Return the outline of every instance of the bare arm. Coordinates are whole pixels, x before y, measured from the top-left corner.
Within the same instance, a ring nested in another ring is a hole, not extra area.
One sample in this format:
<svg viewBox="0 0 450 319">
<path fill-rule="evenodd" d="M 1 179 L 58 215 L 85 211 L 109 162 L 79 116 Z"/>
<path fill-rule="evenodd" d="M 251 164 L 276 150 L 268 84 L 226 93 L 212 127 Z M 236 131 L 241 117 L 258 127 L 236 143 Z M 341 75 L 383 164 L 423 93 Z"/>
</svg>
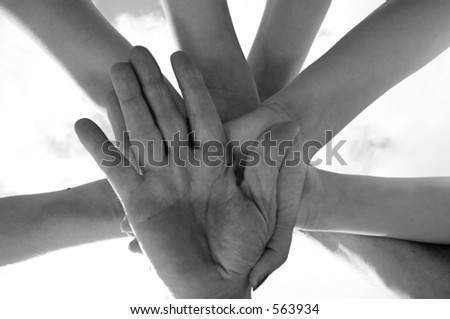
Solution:
<svg viewBox="0 0 450 319">
<path fill-rule="evenodd" d="M 307 138 L 318 139 L 325 143 L 324 130 L 332 130 L 337 133 L 374 101 L 395 85 L 427 64 L 450 46 L 450 1 L 446 0 L 393 0 L 385 3 L 350 32 L 323 56 L 304 71 L 291 84 L 270 100 L 284 109 L 289 115 L 298 119 L 301 125 L 302 131 Z"/>
<path fill-rule="evenodd" d="M 248 58 L 249 65 L 254 75 L 261 101 L 265 100 L 283 88 L 299 73 L 331 3 L 331 0 L 312 1 L 308 0 L 267 0 L 263 17 L 259 29 Z"/>
<path fill-rule="evenodd" d="M 278 121 L 285 119 L 297 119 L 306 138 L 325 142 L 324 130 L 333 130 L 336 134 L 371 103 L 393 86 L 422 67 L 447 48 L 450 44 L 450 1 L 430 1 L 416 0 L 418 1 L 390 1 L 383 5 L 348 34 L 321 58 L 304 71 L 286 88 L 264 103 L 264 107 L 245 116 L 229 124 L 229 131 L 252 139 L 252 132 L 245 128 L 245 123 L 252 123 L 252 131 L 259 131 Z M 317 240 L 332 251 L 344 256 L 352 263 L 359 266 L 362 261 L 368 271 L 377 275 L 389 287 L 401 295 L 415 297 L 448 297 L 450 293 L 450 248 L 446 246 L 423 244 L 398 240 L 332 233 L 310 233 L 311 238 Z M 304 187 L 308 191 L 308 181 Z"/>
<path fill-rule="evenodd" d="M 255 138 L 251 135 L 281 120 L 294 120 L 298 122 L 305 137 L 325 143 L 325 130 L 332 130 L 336 134 L 368 106 L 392 87 L 427 64 L 450 46 L 450 2 L 446 0 L 392 0 L 384 4 L 352 30 L 325 54 L 296 77 L 294 81 L 274 96 L 263 102 L 263 107 L 229 124 L 229 130 L 247 138 Z M 253 123 L 252 128 L 245 130 L 245 123 Z"/>
<path fill-rule="evenodd" d="M 1 0 L 0 4 L 18 20 L 61 64 L 96 103 L 104 107 L 109 104 L 113 90 L 109 75 L 109 70 L 114 63 L 126 59 L 131 46 L 109 23 L 89 0 L 80 0 L 74 1 L 66 0 Z"/>
<path fill-rule="evenodd" d="M 109 75 L 110 67 L 118 61 L 127 60 L 131 46 L 106 20 L 89 0 L 74 1 L 66 0 L 0 0 L 0 5 L 24 25 L 38 40 L 62 65 L 97 104 L 106 108 L 117 139 L 121 138 L 124 125 L 119 106 Z M 25 259 L 37 254 L 60 248 L 117 236 L 121 219 L 110 220 L 108 215 L 98 215 L 97 226 L 82 228 L 83 221 L 74 221 L 71 212 L 83 211 L 84 216 L 95 216 L 98 211 L 111 213 L 111 202 L 100 198 L 116 197 L 105 180 L 78 187 L 79 191 L 66 191 L 35 195 L 23 196 L 2 199 L 2 225 L 7 229 L 19 229 L 20 222 L 24 223 L 23 227 L 34 237 L 31 241 L 28 236 L 19 241 L 21 232 L 3 232 L 4 243 L 12 243 L 5 247 L 2 264 Z M 212 37 L 222 30 L 227 34 L 225 41 L 216 47 L 208 47 L 214 43 L 212 38 L 198 44 L 210 49 L 208 63 L 202 63 L 203 68 L 211 70 L 212 75 L 209 79 L 210 86 L 232 83 L 237 86 L 236 79 L 241 80 L 241 69 L 245 78 L 237 88 L 242 91 L 222 95 L 228 97 L 241 94 L 246 103 L 236 103 L 228 108 L 219 108 L 223 117 L 248 111 L 245 107 L 256 107 L 259 103 L 254 83 L 236 38 L 227 9 L 223 3 L 218 7 L 205 6 L 211 9 L 212 17 L 220 15 L 219 27 L 211 30 Z M 71 236 L 67 236 L 56 227 L 51 218 L 43 218 L 39 209 L 41 203 L 51 207 L 51 215 L 60 211 L 57 220 L 59 224 L 78 225 L 72 228 Z M 236 71 L 231 77 L 221 81 L 216 75 L 228 74 L 227 66 Z M 210 59 L 217 53 L 223 54 L 220 58 L 223 62 L 214 74 L 217 59 Z M 32 228 L 33 224 L 27 221 L 38 219 L 40 227 Z M 83 198 L 82 194 L 100 194 L 95 198 L 87 197 Z M 44 240 L 44 236 L 49 237 L 47 230 L 52 232 L 52 241 Z M 226 58 L 228 53 L 232 53 L 233 62 L 229 63 Z M 124 216 L 120 204 L 116 209 Z M 11 216 L 21 216 L 21 219 L 11 219 Z M 28 247 L 35 242 L 40 242 L 37 246 Z M 198 47 L 193 53 L 201 52 Z M 102 223 L 101 216 L 106 218 Z M 219 96 L 223 92 L 217 90 Z"/>
<path fill-rule="evenodd" d="M 450 1 L 390 1 L 384 5 L 350 33 L 325 55 L 298 77 L 296 81 L 281 94 L 278 103 L 286 102 L 286 110 L 294 110 L 294 100 L 297 106 L 294 112 L 300 119 L 303 132 L 310 138 L 314 138 L 324 142 L 324 130 L 329 129 L 339 131 L 362 110 L 391 87 L 420 68 L 448 47 L 450 43 L 450 22 L 448 18 L 450 11 Z M 331 233 L 311 233 L 311 237 L 317 240 L 333 251 L 343 256 L 355 265 L 366 265 L 367 271 L 374 273 L 390 288 L 403 296 L 429 298 L 450 297 L 450 248 L 446 246 L 415 243 L 407 241 Z M 299 99 L 293 98 L 295 89 Z M 314 87 L 320 88 L 314 94 Z M 440 194 L 446 190 L 441 188 Z"/>
<path fill-rule="evenodd" d="M 206 83 L 214 100 L 219 113 L 224 122 L 240 116 L 254 109 L 259 105 L 259 101 L 253 77 L 237 38 L 228 8 L 226 0 L 194 0 L 190 1 L 180 0 L 164 0 L 163 2 L 166 14 L 169 18 L 177 40 L 180 47 L 183 51 L 187 52 L 200 68 L 205 78 Z"/>
<path fill-rule="evenodd" d="M 120 203 L 106 180 L 102 180 L 71 189 L 43 194 L 15 196 L 0 199 L 0 266 L 24 260 L 28 258 L 55 250 L 72 246 L 103 240 L 122 237 L 119 225 L 124 218 L 124 214 Z"/>
<path fill-rule="evenodd" d="M 109 75 L 110 67 L 119 60 L 127 60 L 131 46 L 107 21 L 89 0 L 0 0 L 0 5 L 23 25 L 61 64 L 95 102 L 106 109 L 117 140 L 121 139 L 124 125 L 118 102 Z M 2 253 L 0 265 L 22 260 L 56 249 L 120 236 L 120 223 L 124 215 L 121 205 L 113 205 L 111 199 L 116 197 L 106 179 L 66 191 L 6 198 L 1 199 L 1 227 L 8 231 L 2 232 Z"/>
<path fill-rule="evenodd" d="M 305 230 L 320 231 L 329 231 L 388 237 L 430 243 L 450 244 L 450 178 L 446 177 L 422 178 L 389 178 L 339 174 L 319 170 L 315 170 L 317 174 L 312 187 L 304 198 L 304 207 L 308 208 L 301 212 L 297 221 L 297 226 Z"/>
<path fill-rule="evenodd" d="M 450 246 L 425 244 L 401 240 L 332 233 L 307 233 L 312 239 L 319 242 L 326 248 L 347 260 L 359 270 L 371 275 L 374 275 L 382 281 L 384 285 L 401 297 L 418 298 L 450 298 Z"/>
</svg>

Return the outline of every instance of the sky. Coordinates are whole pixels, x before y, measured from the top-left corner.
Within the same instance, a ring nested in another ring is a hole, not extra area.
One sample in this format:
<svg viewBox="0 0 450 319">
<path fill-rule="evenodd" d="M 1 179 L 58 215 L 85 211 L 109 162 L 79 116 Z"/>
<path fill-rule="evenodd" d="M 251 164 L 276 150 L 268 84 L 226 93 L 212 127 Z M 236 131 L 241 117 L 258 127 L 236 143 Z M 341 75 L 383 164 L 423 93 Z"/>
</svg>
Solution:
<svg viewBox="0 0 450 319">
<path fill-rule="evenodd" d="M 3 154 L 0 158 L 0 197 L 65 189 L 104 177 L 78 141 L 73 130 L 73 122 L 82 117 L 91 117 L 106 128 L 106 120 L 89 99 L 56 62 L 16 25 L 0 12 L 0 124 Z M 450 95 L 447 90 L 450 80 L 450 52 L 447 51 L 427 66 L 385 94 L 352 122 L 337 138 L 347 140 L 342 153 L 348 165 L 323 168 L 337 172 L 383 176 L 449 176 L 450 144 L 446 141 L 449 135 Z M 161 284 L 142 258 L 128 253 L 126 238 L 88 245 L 59 251 L 0 269 L 0 301 L 8 300 L 8 307 L 21 309 L 22 301 L 27 301 L 33 311 L 43 311 L 51 305 L 62 307 L 75 299 L 82 309 L 91 305 L 116 305 L 117 309 L 155 298 L 166 298 L 167 294 Z M 374 278 L 369 278 L 298 233 L 294 238 L 289 261 L 255 294 L 255 298 L 390 298 L 395 297 Z M 119 1 L 99 0 L 95 2 L 117 29 L 132 43 L 146 46 L 153 52 L 165 73 L 172 79 L 168 57 L 176 48 L 166 21 L 156 1 L 133 0 Z M 357 23 L 379 5 L 382 1 L 334 0 L 306 64 L 317 59 Z M 244 51 L 248 53 L 262 13 L 264 0 L 229 0 L 230 8 L 237 33 Z M 58 313 L 47 314 L 47 318 L 59 318 Z M 120 318 L 120 312 L 111 314 L 109 318 Z"/>
</svg>

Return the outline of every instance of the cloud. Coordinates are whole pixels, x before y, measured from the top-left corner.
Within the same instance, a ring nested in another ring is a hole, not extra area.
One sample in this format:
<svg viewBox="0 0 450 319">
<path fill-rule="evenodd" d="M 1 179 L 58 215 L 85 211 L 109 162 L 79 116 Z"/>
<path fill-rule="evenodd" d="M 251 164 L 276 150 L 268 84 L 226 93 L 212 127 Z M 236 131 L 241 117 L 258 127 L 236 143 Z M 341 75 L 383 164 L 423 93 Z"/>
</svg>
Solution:
<svg viewBox="0 0 450 319">
<path fill-rule="evenodd" d="M 95 0 L 94 3 L 102 13 L 108 20 L 113 21 L 121 14 L 128 14 L 133 16 L 137 18 L 153 13 L 162 13 L 162 8 L 159 0 L 126 0 L 128 1 L 120 0 Z"/>
<path fill-rule="evenodd" d="M 2 132 L 2 155 L 0 159 L 0 192 L 10 194 L 32 193 L 57 190 L 102 178 L 103 175 L 80 145 L 73 131 L 73 123 L 80 117 L 93 118 L 106 129 L 106 121 L 94 105 L 54 61 L 22 32 L 5 20 L 0 20 L 0 106 L 0 128 Z M 450 96 L 447 88 L 450 81 L 450 52 L 446 52 L 437 60 L 386 94 L 348 126 L 338 137 L 349 140 L 344 149 L 350 160 L 348 167 L 325 167 L 339 172 L 354 173 L 366 173 L 389 176 L 409 176 L 433 174 L 450 175 L 450 146 L 447 139 L 450 134 Z M 117 284 L 112 278 L 118 274 L 119 282 L 132 286 L 129 296 L 149 298 L 147 294 L 135 289 L 141 275 L 149 275 L 147 266 L 120 277 L 124 270 L 137 266 L 127 263 L 130 257 L 125 255 L 111 261 L 118 249 L 118 244 L 112 244 L 106 251 L 103 244 L 90 251 L 82 246 L 76 254 L 72 251 L 23 264 L 24 271 L 18 266 L 10 267 L 8 272 L 0 271 L 0 278 L 6 292 L 15 291 L 18 296 L 31 287 L 41 287 L 39 280 L 31 286 L 29 280 L 16 281 L 7 278 L 24 278 L 36 280 L 36 263 L 41 263 L 40 270 L 51 297 L 59 297 L 50 292 L 75 287 L 66 291 L 65 300 L 77 299 L 85 287 L 84 283 L 96 279 L 98 273 L 89 269 L 79 271 L 80 260 L 90 260 L 101 252 L 102 259 L 109 257 L 103 264 L 101 260 L 96 261 L 99 269 L 109 269 L 105 282 Z M 344 263 L 334 267 L 338 262 L 321 248 L 298 236 L 294 241 L 294 249 L 304 254 L 291 254 L 289 264 L 277 273 L 259 294 L 272 298 L 275 284 L 288 296 L 312 296 L 341 297 L 343 284 L 349 292 L 345 296 L 355 296 L 354 291 L 373 296 L 378 292 Z M 134 44 L 142 44 L 152 51 L 166 74 L 173 79 L 168 56 L 176 49 L 165 19 L 158 9 L 136 14 L 136 8 L 119 10 L 115 7 L 110 17 L 120 32 Z M 310 54 L 309 63 L 320 56 L 354 25 L 383 1 L 335 0 L 322 30 L 332 30 L 331 34 L 321 33 Z M 231 0 L 230 8 L 244 51 L 250 48 L 264 5 L 262 0 Z M 116 292 L 124 289 L 103 290 L 98 284 L 95 303 L 102 302 L 109 306 L 114 299 L 117 305 L 123 305 L 117 298 L 125 296 Z M 75 281 L 51 280 L 61 269 L 78 274 Z M 292 280 L 292 274 L 297 272 L 300 262 L 304 270 L 298 280 Z M 45 304 L 45 300 L 30 295 L 25 300 Z M 154 295 L 161 297 L 158 289 L 152 289 Z M 106 5 L 110 0 L 104 0 L 98 5 Z M 297 283 L 302 283 L 303 289 L 298 290 Z M 127 250 L 124 244 L 118 251 Z M 145 292 L 149 290 L 150 285 L 146 285 Z M 304 259 L 304 255 L 314 257 Z M 130 1 L 121 1 L 126 5 Z"/>
<path fill-rule="evenodd" d="M 80 151 L 80 146 L 73 129 L 73 122 L 82 117 L 97 117 L 99 112 L 92 103 L 55 61 L 40 48 L 20 29 L 3 19 L 0 23 L 0 40 L 2 47 L 0 54 L 0 117 L 0 125 L 2 132 L 2 156 L 0 160 L 0 177 L 7 186 L 8 194 L 34 193 L 57 190 L 91 181 L 102 176 L 85 151 Z M 72 154 L 72 157 L 60 156 L 64 153 Z M 57 147 L 50 141 L 57 141 Z M 86 166 L 79 165 L 84 162 Z"/>
</svg>

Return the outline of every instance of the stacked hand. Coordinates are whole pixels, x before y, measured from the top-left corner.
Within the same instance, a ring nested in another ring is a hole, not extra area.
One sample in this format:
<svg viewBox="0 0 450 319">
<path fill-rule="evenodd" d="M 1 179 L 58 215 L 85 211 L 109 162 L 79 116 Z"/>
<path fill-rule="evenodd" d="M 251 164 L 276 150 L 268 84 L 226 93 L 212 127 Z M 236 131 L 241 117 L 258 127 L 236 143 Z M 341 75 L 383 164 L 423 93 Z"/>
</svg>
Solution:
<svg viewBox="0 0 450 319">
<path fill-rule="evenodd" d="M 288 167 L 284 165 L 285 160 L 293 150 L 289 148 L 287 156 L 272 151 L 271 156 L 275 165 L 263 161 L 266 155 L 262 146 L 256 146 L 254 150 L 260 157 L 261 163 L 244 168 L 232 160 L 226 150 L 227 136 L 200 73 L 184 53 L 176 53 L 171 61 L 184 98 L 188 120 L 183 116 L 156 63 L 148 51 L 137 47 L 131 54 L 131 64 L 125 63 L 116 64 L 112 71 L 112 77 L 130 139 L 142 143 L 143 148 L 133 150 L 138 166 L 123 165 L 127 160 L 115 166 L 105 165 L 103 150 L 115 148 L 96 125 L 87 119 L 77 122 L 76 129 L 82 142 L 103 170 L 123 203 L 129 222 L 138 241 L 159 275 L 176 297 L 223 297 L 228 298 L 249 296 L 249 288 L 259 283 L 263 278 L 250 278 L 252 270 L 258 262 L 263 264 L 287 255 L 299 204 L 299 197 L 305 174 L 304 166 Z M 223 148 L 225 154 L 213 165 L 205 165 L 203 149 L 191 141 L 187 147 L 176 148 L 168 142 L 178 133 L 181 140 L 187 141 L 190 131 L 195 132 L 195 138 L 202 145 L 209 140 L 217 141 L 216 148 Z M 271 128 L 271 137 L 278 143 L 284 140 L 293 141 L 298 132 L 295 126 L 288 122 Z M 156 167 L 149 162 L 149 158 L 167 160 L 168 165 Z M 180 165 L 176 157 L 184 161 L 185 165 Z M 281 199 L 284 206 L 277 207 Z M 197 164 L 191 159 L 200 159 Z M 291 193 L 281 191 L 292 189 Z M 243 172 L 243 181 L 239 177 Z"/>
</svg>

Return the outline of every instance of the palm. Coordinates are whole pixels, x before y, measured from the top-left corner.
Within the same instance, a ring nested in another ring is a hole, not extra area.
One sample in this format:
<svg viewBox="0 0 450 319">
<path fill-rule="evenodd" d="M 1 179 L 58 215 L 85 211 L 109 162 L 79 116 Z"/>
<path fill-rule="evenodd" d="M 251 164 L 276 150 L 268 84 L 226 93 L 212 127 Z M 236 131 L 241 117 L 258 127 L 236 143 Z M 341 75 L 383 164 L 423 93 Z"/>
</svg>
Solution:
<svg viewBox="0 0 450 319">
<path fill-rule="evenodd" d="M 141 246 L 166 284 L 177 297 L 231 297 L 248 295 L 254 265 L 264 265 L 269 261 L 281 259 L 273 256 L 288 248 L 296 213 L 293 203 L 277 212 L 279 173 L 285 175 L 290 170 L 280 169 L 285 157 L 275 152 L 275 164 L 268 165 L 261 160 L 266 158 L 261 144 L 255 148 L 260 160 L 257 165 L 246 167 L 243 180 L 237 178 L 236 172 L 242 172 L 243 166 L 227 167 L 228 157 L 222 155 L 220 165 L 207 165 L 203 157 L 205 149 L 192 145 L 188 140 L 188 131 L 195 131 L 195 139 L 203 145 L 212 140 L 219 143 L 221 149 L 226 150 L 227 138 L 219 117 L 199 71 L 191 63 L 185 54 L 179 53 L 173 59 L 174 69 L 185 99 L 189 125 L 179 109 L 155 61 L 148 51 L 141 48 L 134 51 L 137 55 L 132 64 L 120 63 L 113 68 L 112 77 L 126 126 L 130 134 L 130 141 L 140 143 L 145 149 L 132 150 L 139 170 L 130 165 L 105 166 L 103 161 L 105 146 L 109 149 L 112 145 L 97 126 L 89 121 L 80 121 L 77 126 L 77 132 L 85 146 L 99 163 L 122 201 L 130 224 Z M 298 132 L 293 125 L 285 123 L 272 129 L 272 138 L 276 141 L 291 140 Z M 180 153 L 183 165 L 175 161 L 176 148 L 170 143 L 177 133 L 187 143 Z M 168 160 L 165 167 L 156 167 L 151 164 L 149 154 Z M 190 158 L 202 159 L 196 164 L 191 164 Z M 150 146 L 147 141 L 152 141 L 156 147 Z M 135 71 L 140 79 L 140 84 L 136 77 Z"/>
<path fill-rule="evenodd" d="M 248 277 L 254 265 L 265 252 L 266 245 L 277 227 L 276 208 L 276 185 L 282 157 L 278 157 L 274 168 L 262 164 L 245 168 L 244 181 L 238 184 L 235 167 L 227 167 L 224 160 L 219 166 L 195 165 L 187 161 L 181 166 L 172 161 L 165 167 L 155 167 L 146 160 L 151 151 L 158 158 L 174 159 L 174 150 L 164 141 L 171 140 L 177 132 L 186 141 L 188 130 L 192 129 L 201 143 L 210 140 L 220 142 L 224 150 L 227 139 L 219 117 L 199 72 L 184 54 L 178 54 L 173 60 L 175 72 L 185 99 L 190 126 L 188 127 L 160 73 L 156 63 L 148 52 L 138 48 L 139 56 L 132 60 L 133 68 L 127 63 L 117 64 L 112 72 L 114 85 L 120 102 L 126 126 L 130 132 L 130 140 L 147 145 L 143 152 L 133 152 L 140 171 L 131 166 L 103 166 L 102 162 L 104 146 L 112 146 L 98 128 L 88 121 L 82 121 L 78 124 L 77 131 L 83 143 L 100 164 L 124 205 L 130 223 L 141 246 L 152 262 L 159 275 L 177 297 L 223 297 L 242 296 L 249 288 Z M 202 155 L 203 149 L 188 144 L 185 156 Z M 288 129 L 286 134 L 274 134 L 274 138 L 293 138 L 293 130 Z M 149 140 L 162 147 L 153 149 L 146 144 Z M 135 71 L 144 84 L 142 93 Z M 257 149 L 261 157 L 263 150 Z"/>
<path fill-rule="evenodd" d="M 272 216 L 276 206 L 262 203 L 261 194 L 254 193 L 254 189 L 260 190 L 259 185 L 245 183 L 241 189 L 236 183 L 234 169 L 222 166 L 213 168 L 187 166 L 189 167 L 167 167 L 144 175 L 140 184 L 128 195 L 124 194 L 127 214 L 136 235 L 144 250 L 165 282 L 169 282 L 173 292 L 180 297 L 185 295 L 184 287 L 192 287 L 192 283 L 203 282 L 204 287 L 209 287 L 208 295 L 220 293 L 219 288 L 233 286 L 247 277 L 253 266 L 261 255 L 274 229 L 275 221 Z M 276 181 L 263 181 L 265 185 L 273 185 Z M 183 227 L 179 227 L 181 220 Z"/>
</svg>

